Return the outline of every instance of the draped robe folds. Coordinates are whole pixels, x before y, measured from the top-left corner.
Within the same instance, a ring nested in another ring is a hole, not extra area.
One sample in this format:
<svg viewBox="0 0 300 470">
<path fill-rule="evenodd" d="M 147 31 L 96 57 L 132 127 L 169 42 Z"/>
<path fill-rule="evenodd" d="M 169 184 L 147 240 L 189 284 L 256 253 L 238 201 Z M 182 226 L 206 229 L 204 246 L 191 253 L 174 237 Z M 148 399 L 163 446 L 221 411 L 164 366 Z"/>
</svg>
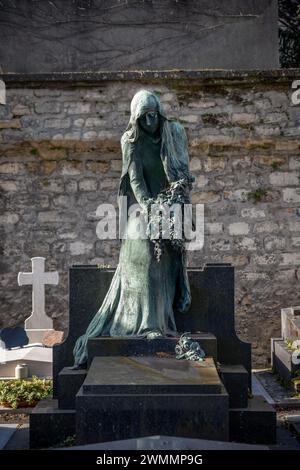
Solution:
<svg viewBox="0 0 300 470">
<path fill-rule="evenodd" d="M 87 339 L 102 336 L 122 337 L 127 336 L 146 336 L 149 331 L 158 331 L 165 335 L 176 335 L 176 327 L 174 316 L 174 308 L 185 313 L 191 304 L 190 292 L 186 269 L 186 254 L 175 251 L 169 244 L 165 244 L 160 261 L 155 258 L 154 245 L 145 235 L 135 214 L 130 215 L 126 214 L 127 221 L 126 236 L 122 241 L 119 262 L 104 301 L 87 328 L 86 333 L 77 340 L 74 350 L 75 364 L 79 365 L 87 362 Z M 189 176 L 187 146 L 184 128 L 177 122 L 169 121 L 160 112 L 161 126 L 160 137 L 155 138 L 140 129 L 138 131 L 138 138 L 131 139 L 133 134 L 131 128 L 125 132 L 121 140 L 123 165 L 118 196 L 127 196 L 127 208 L 138 203 L 143 208 L 150 198 L 155 198 L 170 182 Z M 120 204 L 120 211 L 124 210 Z"/>
</svg>

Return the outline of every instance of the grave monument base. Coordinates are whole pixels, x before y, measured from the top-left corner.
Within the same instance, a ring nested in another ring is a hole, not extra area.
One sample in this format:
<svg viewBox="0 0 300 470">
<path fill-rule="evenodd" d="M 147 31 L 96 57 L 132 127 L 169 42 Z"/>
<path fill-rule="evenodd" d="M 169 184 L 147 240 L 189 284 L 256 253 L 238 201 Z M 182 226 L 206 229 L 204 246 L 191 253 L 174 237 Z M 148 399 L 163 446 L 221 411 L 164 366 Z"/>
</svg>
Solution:
<svg viewBox="0 0 300 470">
<path fill-rule="evenodd" d="M 160 338 L 153 340 L 142 338 L 116 338 L 102 337 L 90 339 L 88 345 L 88 370 L 70 370 L 73 363 L 72 350 L 76 340 L 84 331 L 101 304 L 109 286 L 113 274 L 113 270 L 102 270 L 91 266 L 75 267 L 70 270 L 70 323 L 69 334 L 64 342 L 54 347 L 53 375 L 56 400 L 41 402 L 33 411 L 30 417 L 30 444 L 32 448 L 51 446 L 62 442 L 66 437 L 76 435 L 76 443 L 82 444 L 140 437 L 159 434 L 224 441 L 232 440 L 260 444 L 273 444 L 276 439 L 276 411 L 260 398 L 247 399 L 251 388 L 251 352 L 250 345 L 239 340 L 234 330 L 234 271 L 232 265 L 210 264 L 202 270 L 189 270 L 192 298 L 191 310 L 185 315 L 176 314 L 176 324 L 180 332 L 191 332 L 194 339 L 200 343 L 207 356 L 203 363 L 175 359 L 174 347 L 180 337 L 172 338 Z"/>
</svg>

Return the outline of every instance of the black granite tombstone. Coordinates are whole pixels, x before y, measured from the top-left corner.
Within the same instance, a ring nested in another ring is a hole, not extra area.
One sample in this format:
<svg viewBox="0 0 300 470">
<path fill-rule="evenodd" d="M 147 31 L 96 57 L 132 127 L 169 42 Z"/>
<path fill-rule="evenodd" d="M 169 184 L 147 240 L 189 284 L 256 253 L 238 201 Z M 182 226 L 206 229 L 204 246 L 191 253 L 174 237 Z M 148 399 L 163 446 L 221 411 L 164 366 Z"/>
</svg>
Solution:
<svg viewBox="0 0 300 470">
<path fill-rule="evenodd" d="M 78 337 L 84 333 L 89 323 L 101 305 L 110 285 L 114 270 L 100 269 L 96 266 L 75 266 L 70 269 L 70 310 L 69 333 L 65 341 L 53 347 L 53 367 L 55 399 L 39 403 L 30 416 L 30 439 L 31 447 L 50 445 L 62 441 L 68 436 L 76 434 L 78 444 L 98 442 L 157 434 L 208 438 L 226 440 L 231 439 L 253 443 L 274 443 L 276 439 L 276 412 L 258 396 L 249 399 L 248 391 L 251 380 L 251 346 L 237 338 L 234 326 L 234 268 L 229 264 L 208 264 L 202 269 L 189 269 L 188 273 L 191 287 L 192 303 L 190 310 L 184 315 L 176 312 L 176 321 L 178 333 L 189 331 L 195 340 L 200 342 L 207 354 L 206 362 L 202 363 L 175 360 L 174 347 L 178 338 L 160 338 L 153 340 L 142 338 L 117 338 L 101 337 L 90 339 L 88 343 L 88 370 L 72 370 L 73 358 L 72 350 Z"/>
<path fill-rule="evenodd" d="M 202 269 L 189 269 L 188 273 L 191 287 L 192 303 L 190 310 L 185 314 L 176 313 L 176 325 L 179 333 L 188 332 L 194 333 L 205 332 L 212 334 L 217 338 L 217 359 L 221 364 L 243 365 L 248 372 L 249 384 L 251 388 L 251 345 L 240 340 L 236 335 L 234 323 L 234 267 L 229 264 L 208 264 Z M 100 269 L 96 266 L 75 266 L 70 269 L 69 285 L 70 303 L 69 334 L 65 341 L 53 348 L 53 373 L 55 394 L 57 390 L 57 375 L 64 367 L 73 365 L 73 349 L 76 339 L 85 332 L 88 325 L 100 306 L 108 290 L 114 271 L 113 269 Z"/>
</svg>

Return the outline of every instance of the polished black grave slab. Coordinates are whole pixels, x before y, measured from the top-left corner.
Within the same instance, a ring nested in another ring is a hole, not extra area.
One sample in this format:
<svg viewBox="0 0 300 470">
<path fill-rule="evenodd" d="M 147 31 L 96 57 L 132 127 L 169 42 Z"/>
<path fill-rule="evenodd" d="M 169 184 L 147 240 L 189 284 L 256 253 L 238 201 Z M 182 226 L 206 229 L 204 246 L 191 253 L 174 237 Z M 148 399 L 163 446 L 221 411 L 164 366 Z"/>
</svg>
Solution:
<svg viewBox="0 0 300 470">
<path fill-rule="evenodd" d="M 175 358 L 175 346 L 179 340 L 179 336 L 175 337 L 158 338 L 153 340 L 149 340 L 139 337 L 121 337 L 115 338 L 101 337 L 90 339 L 88 343 L 88 370 L 94 358 L 107 357 L 122 356 L 126 357 L 130 356 L 139 357 L 162 357 L 167 356 Z M 87 374 L 87 370 L 73 370 L 69 367 L 64 367 L 59 373 L 57 383 L 57 393 L 59 405 L 62 409 L 75 409 L 75 397 Z M 207 333 L 198 333 L 200 334 L 191 335 L 194 340 L 199 342 L 207 355 L 211 357 L 217 362 L 217 341 L 214 335 Z"/>
<path fill-rule="evenodd" d="M 97 357 L 93 359 L 86 378 L 76 397 L 76 429 L 77 443 L 82 444 L 134 437 L 151 435 L 160 431 L 161 434 L 185 437 L 205 437 L 209 439 L 228 440 L 229 432 L 229 397 L 220 379 L 213 358 L 206 358 L 205 362 L 182 361 L 172 358 L 150 357 Z"/>
<path fill-rule="evenodd" d="M 76 398 L 76 436 L 77 444 L 82 444 L 111 441 L 120 439 L 140 437 L 159 432 L 163 435 L 170 435 L 179 437 L 204 438 L 214 440 L 228 441 L 229 437 L 228 430 L 229 430 L 228 395 L 224 388 L 219 394 L 136 394 L 118 395 L 84 394 L 81 387 Z"/>
<path fill-rule="evenodd" d="M 91 394 L 108 394 L 117 395 L 130 393 L 133 394 L 145 394 L 149 393 L 164 394 L 203 393 L 221 393 L 221 382 L 212 358 L 207 358 L 204 362 L 200 362 L 180 360 L 174 358 L 146 357 L 98 357 L 94 358 L 83 384 L 83 392 Z"/>
</svg>

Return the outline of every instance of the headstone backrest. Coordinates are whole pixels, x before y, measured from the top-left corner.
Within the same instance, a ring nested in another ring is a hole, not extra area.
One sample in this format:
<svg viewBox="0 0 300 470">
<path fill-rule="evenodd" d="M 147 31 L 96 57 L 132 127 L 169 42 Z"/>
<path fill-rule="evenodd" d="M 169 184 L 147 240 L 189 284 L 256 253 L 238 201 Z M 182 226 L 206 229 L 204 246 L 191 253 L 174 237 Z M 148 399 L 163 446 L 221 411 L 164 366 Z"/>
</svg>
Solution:
<svg viewBox="0 0 300 470">
<path fill-rule="evenodd" d="M 234 268 L 230 264 L 216 263 L 210 263 L 202 268 L 188 269 L 192 300 L 192 306 L 185 316 L 180 312 L 174 312 L 178 333 L 188 332 L 195 333 L 200 331 L 214 334 L 217 338 L 218 344 L 218 361 L 224 364 L 242 364 L 249 373 L 249 386 L 251 390 L 251 345 L 240 340 L 237 336 L 234 324 Z M 86 265 L 88 266 L 73 266 L 70 270 L 69 286 L 70 292 L 70 307 L 68 335 L 63 343 L 53 346 L 53 364 L 54 396 L 57 396 L 57 378 L 59 373 L 64 367 L 72 366 L 74 362 L 73 351 L 76 340 L 83 334 L 98 310 L 108 292 L 115 270 L 111 269 L 99 269 L 98 266 Z"/>
<path fill-rule="evenodd" d="M 0 331 L 0 339 L 3 343 L 6 349 L 9 349 L 17 347 L 22 347 L 28 344 L 29 340 L 29 339 L 24 328 L 20 327 L 8 327 L 1 330 Z"/>
</svg>

